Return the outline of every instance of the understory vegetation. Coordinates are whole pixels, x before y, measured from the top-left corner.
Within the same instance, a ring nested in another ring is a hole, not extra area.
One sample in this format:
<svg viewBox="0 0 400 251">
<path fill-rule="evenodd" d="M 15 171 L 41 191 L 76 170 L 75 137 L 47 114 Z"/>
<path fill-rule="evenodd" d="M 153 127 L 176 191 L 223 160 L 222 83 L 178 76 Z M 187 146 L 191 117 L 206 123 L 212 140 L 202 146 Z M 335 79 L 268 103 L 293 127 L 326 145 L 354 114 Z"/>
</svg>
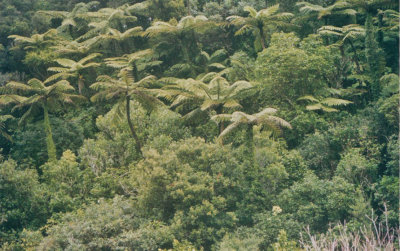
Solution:
<svg viewBox="0 0 400 251">
<path fill-rule="evenodd" d="M 0 8 L 0 250 L 330 250 L 395 250 L 399 244 L 399 64 L 399 5 L 397 0 L 309 0 L 305 1 L 287 0 L 260 1 L 254 0 L 101 0 L 97 1 L 57 0 L 2 0 Z"/>
</svg>

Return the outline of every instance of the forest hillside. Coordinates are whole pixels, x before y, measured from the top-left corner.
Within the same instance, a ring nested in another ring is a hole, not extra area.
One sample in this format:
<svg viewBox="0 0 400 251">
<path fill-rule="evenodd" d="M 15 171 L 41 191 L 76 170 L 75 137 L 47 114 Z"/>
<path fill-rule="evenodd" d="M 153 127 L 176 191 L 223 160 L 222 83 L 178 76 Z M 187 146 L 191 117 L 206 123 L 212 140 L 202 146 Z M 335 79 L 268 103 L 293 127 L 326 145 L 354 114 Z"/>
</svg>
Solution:
<svg viewBox="0 0 400 251">
<path fill-rule="evenodd" d="M 399 4 L 397 0 L 145 0 L 82 1 L 76 0 L 2 0 L 0 4 L 0 250 L 265 250 L 396 250 L 399 246 Z"/>
</svg>

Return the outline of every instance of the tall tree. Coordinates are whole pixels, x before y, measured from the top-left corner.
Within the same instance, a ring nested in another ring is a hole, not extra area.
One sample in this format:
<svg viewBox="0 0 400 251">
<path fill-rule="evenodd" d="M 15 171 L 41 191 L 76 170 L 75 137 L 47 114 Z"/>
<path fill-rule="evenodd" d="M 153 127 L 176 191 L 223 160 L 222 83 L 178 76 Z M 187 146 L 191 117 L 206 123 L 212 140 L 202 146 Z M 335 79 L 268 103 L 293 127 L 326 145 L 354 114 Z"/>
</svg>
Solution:
<svg viewBox="0 0 400 251">
<path fill-rule="evenodd" d="M 228 121 L 232 123 L 227 127 L 220 133 L 219 138 L 220 142 L 223 143 L 223 138 L 227 135 L 231 133 L 241 125 L 245 125 L 247 134 L 247 142 L 250 155 L 253 155 L 254 150 L 253 135 L 253 127 L 256 125 L 261 125 L 266 127 L 275 131 L 279 131 L 283 128 L 287 128 L 291 129 L 292 127 L 288 122 L 281 118 L 273 115 L 278 111 L 273 108 L 266 108 L 259 112 L 251 115 L 240 111 L 233 112 L 232 114 L 222 114 L 213 116 L 212 118 L 215 122 L 220 123 L 223 121 Z"/>
<path fill-rule="evenodd" d="M 125 105 L 126 118 L 133 138 L 134 138 L 136 145 L 136 151 L 142 156 L 142 143 L 131 120 L 130 103 L 132 99 L 140 103 L 146 110 L 150 111 L 163 104 L 153 95 L 155 91 L 148 88 L 150 85 L 156 78 L 151 75 L 139 80 L 134 78 L 131 72 L 132 68 L 122 68 L 118 75 L 119 79 L 115 79 L 105 75 L 102 75 L 97 78 L 97 82 L 89 87 L 99 92 L 90 99 L 95 102 L 103 100 L 113 99 L 117 99 L 117 107 L 119 111 L 123 110 L 121 106 Z"/>
<path fill-rule="evenodd" d="M 356 65 L 358 74 L 359 73 L 361 73 L 361 69 L 359 56 L 358 55 L 357 50 L 353 42 L 353 39 L 356 39 L 365 35 L 365 30 L 362 26 L 355 24 L 352 24 L 341 27 L 331 26 L 324 26 L 319 29 L 318 32 L 323 35 L 331 35 L 336 36 L 341 38 L 337 44 L 339 45 L 342 55 L 343 57 L 344 53 L 344 48 L 343 48 L 346 42 L 348 42 L 353 52 L 354 56 L 354 61 Z"/>
<path fill-rule="evenodd" d="M 0 95 L 0 104 L 3 105 L 14 104 L 13 110 L 26 107 L 28 108 L 21 118 L 19 123 L 24 123 L 27 118 L 33 115 L 37 110 L 42 110 L 43 114 L 44 130 L 46 134 L 46 142 L 49 161 L 53 161 L 56 160 L 56 147 L 54 143 L 49 116 L 49 109 L 54 110 L 59 109 L 66 104 L 74 104 L 75 101 L 83 100 L 83 96 L 72 94 L 74 89 L 67 80 L 61 80 L 47 87 L 44 82 L 34 78 L 29 80 L 26 84 L 12 81 L 6 84 L 2 89 L 4 94 Z"/>
<path fill-rule="evenodd" d="M 313 17 L 317 17 L 318 20 L 324 20 L 324 25 L 328 25 L 328 18 L 334 15 L 339 15 L 355 16 L 357 12 L 353 9 L 351 9 L 351 5 L 347 2 L 342 0 L 339 0 L 333 4 L 325 7 L 307 2 L 299 2 L 295 4 L 300 7 L 300 12 L 304 14 L 310 15 Z"/>
<path fill-rule="evenodd" d="M 204 16 L 195 16 L 197 17 L 187 16 L 182 18 L 178 23 L 175 19 L 168 22 L 157 21 L 153 23 L 151 27 L 147 28 L 143 35 L 150 37 L 155 44 L 155 50 L 165 56 L 172 56 L 171 60 L 176 62 L 178 58 L 177 55 L 181 56 L 184 62 L 180 62 L 170 67 L 169 71 L 175 76 L 183 77 L 181 75 L 188 75 L 195 78 L 196 66 L 194 62 L 195 57 L 200 51 L 196 39 L 197 33 L 202 33 L 211 28 L 214 27 L 214 23 L 210 21 Z"/>
<path fill-rule="evenodd" d="M 78 84 L 79 94 L 81 94 L 84 87 L 84 79 L 82 74 L 84 70 L 92 67 L 96 67 L 101 64 L 93 62 L 87 62 L 101 55 L 97 53 L 93 53 L 83 58 L 77 62 L 73 60 L 66 58 L 62 58 L 56 59 L 56 62 L 64 67 L 51 67 L 47 70 L 54 72 L 58 72 L 45 81 L 50 81 L 61 78 L 68 78 L 72 77 L 78 80 Z"/>
<path fill-rule="evenodd" d="M 171 101 L 171 108 L 182 108 L 189 103 L 196 108 L 185 115 L 184 119 L 191 119 L 203 111 L 214 111 L 218 114 L 222 114 L 225 109 L 236 109 L 240 107 L 240 97 L 244 91 L 252 88 L 251 82 L 243 81 L 237 81 L 231 85 L 225 78 L 217 75 L 208 84 L 199 80 L 189 79 L 179 79 L 173 80 L 174 84 L 163 87 L 158 95 L 166 98 Z M 223 130 L 223 122 L 219 124 L 220 128 L 220 134 Z"/>
<path fill-rule="evenodd" d="M 279 3 L 268 8 L 257 11 L 253 8 L 249 6 L 244 7 L 244 10 L 249 13 L 248 17 L 234 16 L 227 17 L 227 19 L 233 25 L 242 27 L 237 31 L 236 31 L 235 35 L 241 35 L 245 34 L 248 30 L 252 31 L 255 37 L 255 48 L 258 52 L 261 46 L 262 50 L 266 48 L 266 38 L 269 34 L 269 29 L 289 25 L 286 21 L 293 17 L 293 14 L 284 12 L 285 13 L 279 13 Z"/>
<path fill-rule="evenodd" d="M 85 18 L 90 10 L 97 7 L 100 3 L 96 1 L 92 1 L 88 3 L 81 2 L 75 5 L 75 6 L 71 12 L 63 11 L 38 11 L 38 14 L 45 16 L 51 19 L 62 19 L 61 25 L 58 28 L 61 32 L 66 33 L 73 38 L 74 38 L 78 35 L 74 33 L 78 30 L 80 30 L 85 22 Z"/>
<path fill-rule="evenodd" d="M 372 99 L 378 99 L 381 89 L 379 82 L 384 72 L 385 68 L 385 60 L 382 49 L 380 48 L 378 43 L 376 39 L 376 35 L 375 29 L 372 22 L 372 16 L 368 15 L 365 24 L 365 30 L 366 34 L 365 41 L 365 55 L 367 66 L 367 72 L 370 78 L 370 86 L 369 86 L 371 94 Z"/>
<path fill-rule="evenodd" d="M 11 35 L 7 38 L 13 38 L 16 43 L 21 44 L 23 45 L 25 50 L 38 50 L 43 49 L 47 46 L 56 44 L 55 35 L 56 37 L 57 31 L 58 30 L 52 29 L 51 29 L 46 32 L 42 34 L 35 34 L 30 37 L 26 37 L 17 35 Z"/>
</svg>

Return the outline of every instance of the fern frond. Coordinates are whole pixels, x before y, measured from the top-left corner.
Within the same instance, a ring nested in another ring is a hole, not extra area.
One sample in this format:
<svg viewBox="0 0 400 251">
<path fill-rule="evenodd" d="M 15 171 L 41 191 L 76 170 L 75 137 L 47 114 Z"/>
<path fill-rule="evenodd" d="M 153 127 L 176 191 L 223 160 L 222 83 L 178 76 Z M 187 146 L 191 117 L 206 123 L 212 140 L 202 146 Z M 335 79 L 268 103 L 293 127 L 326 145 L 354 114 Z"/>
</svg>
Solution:
<svg viewBox="0 0 400 251">
<path fill-rule="evenodd" d="M 21 83 L 13 81 L 8 82 L 5 86 L 6 89 L 9 89 L 15 91 L 15 90 L 24 91 L 31 91 L 34 89 L 29 85 L 28 85 Z"/>
<path fill-rule="evenodd" d="M 308 95 L 304 96 L 303 96 L 297 99 L 298 101 L 302 101 L 302 100 L 314 102 L 318 102 L 320 101 L 312 96 Z"/>
<path fill-rule="evenodd" d="M 88 61 L 100 56 L 102 54 L 98 53 L 93 53 L 85 57 L 80 60 L 79 61 L 78 63 L 83 65 L 84 64 Z M 97 66 L 100 64 L 96 65 Z"/>
<path fill-rule="evenodd" d="M 349 104 L 354 103 L 352 102 L 347 100 L 335 98 L 326 98 L 322 100 L 321 99 L 321 103 L 329 106 L 343 106 L 341 105 L 345 106 Z"/>
</svg>

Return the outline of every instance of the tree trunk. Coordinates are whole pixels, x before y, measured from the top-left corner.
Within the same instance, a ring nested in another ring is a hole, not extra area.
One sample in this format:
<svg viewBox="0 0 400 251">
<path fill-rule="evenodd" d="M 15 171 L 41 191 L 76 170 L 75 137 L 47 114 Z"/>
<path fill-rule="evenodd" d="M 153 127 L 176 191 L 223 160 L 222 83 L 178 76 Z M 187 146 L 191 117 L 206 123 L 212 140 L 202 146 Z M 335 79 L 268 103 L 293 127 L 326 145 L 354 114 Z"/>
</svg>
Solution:
<svg viewBox="0 0 400 251">
<path fill-rule="evenodd" d="M 46 104 L 43 105 L 44 117 L 44 126 L 46 137 L 46 141 L 48 156 L 48 161 L 56 161 L 56 148 L 55 144 L 53 140 L 51 127 L 49 118 L 48 109 Z"/>
<path fill-rule="evenodd" d="M 260 32 L 260 36 L 262 49 L 264 50 L 266 47 L 265 35 L 263 30 L 263 26 L 261 26 L 260 28 L 259 26 Z"/>
<path fill-rule="evenodd" d="M 130 97 L 128 94 L 126 97 L 126 114 L 129 127 L 133 138 L 134 138 L 136 145 L 135 147 L 137 152 L 142 156 L 141 143 L 137 135 L 131 120 L 130 115 Z"/>
<path fill-rule="evenodd" d="M 84 88 L 84 80 L 82 75 L 79 75 L 78 80 L 78 86 L 79 94 L 82 95 L 82 91 Z"/>
<path fill-rule="evenodd" d="M 190 0 L 185 1 L 187 2 L 187 4 L 188 16 L 191 16 L 190 1 Z"/>
<path fill-rule="evenodd" d="M 253 160 L 254 158 L 254 143 L 253 139 L 254 135 L 253 130 L 253 124 L 248 124 L 246 130 L 247 137 L 246 142 L 248 154 L 250 159 Z"/>
<path fill-rule="evenodd" d="M 360 67 L 358 55 L 355 47 L 354 46 L 353 41 L 352 43 L 351 39 L 348 39 L 349 42 L 354 54 L 354 60 L 356 64 L 357 68 L 357 73 L 361 73 L 361 67 Z"/>
</svg>

